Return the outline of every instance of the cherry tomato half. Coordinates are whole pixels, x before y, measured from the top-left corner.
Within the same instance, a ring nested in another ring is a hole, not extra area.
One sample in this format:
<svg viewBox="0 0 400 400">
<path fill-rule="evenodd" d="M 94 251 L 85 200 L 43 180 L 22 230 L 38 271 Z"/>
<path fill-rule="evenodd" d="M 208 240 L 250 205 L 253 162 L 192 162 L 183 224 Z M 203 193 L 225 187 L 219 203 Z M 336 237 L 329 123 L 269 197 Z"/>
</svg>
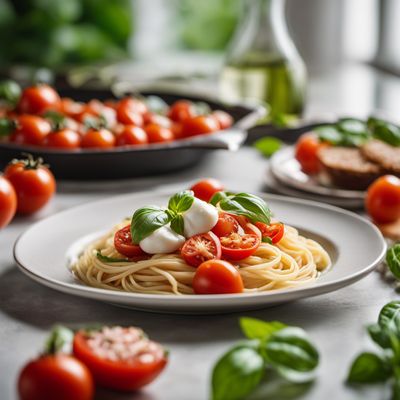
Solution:
<svg viewBox="0 0 400 400">
<path fill-rule="evenodd" d="M 44 146 L 51 148 L 66 149 L 75 149 L 80 147 L 81 137 L 77 132 L 70 129 L 61 129 L 61 130 L 53 132 L 47 135 L 44 140 Z"/>
<path fill-rule="evenodd" d="M 18 380 L 18 391 L 20 400 L 88 400 L 92 400 L 94 395 L 94 385 L 92 376 L 88 369 L 82 362 L 71 356 L 63 354 L 46 355 L 30 362 L 23 368 Z"/>
<path fill-rule="evenodd" d="M 115 144 L 116 140 L 114 134 L 109 131 L 110 130 L 105 129 L 101 129 L 97 130 L 93 129 L 89 129 L 83 136 L 81 142 L 81 146 L 84 148 L 89 148 L 106 149 L 113 148 Z"/>
<path fill-rule="evenodd" d="M 282 238 L 284 234 L 284 224 L 280 223 L 272 223 L 269 225 L 265 224 L 261 222 L 256 222 L 256 226 L 261 232 L 263 238 L 267 237 L 271 239 L 272 243 L 275 244 L 279 242 Z"/>
<path fill-rule="evenodd" d="M 133 243 L 131 234 L 130 225 L 129 225 L 117 231 L 114 236 L 114 246 L 118 252 L 127 257 L 131 258 L 144 255 L 145 253 L 140 247 L 140 246 Z"/>
<path fill-rule="evenodd" d="M 125 125 L 121 131 L 116 137 L 116 142 L 117 146 L 138 145 L 148 144 L 148 138 L 146 132 L 142 128 L 132 125 Z"/>
<path fill-rule="evenodd" d="M 73 354 L 89 368 L 96 382 L 101 386 L 116 390 L 127 391 L 132 391 L 140 388 L 152 382 L 161 372 L 167 364 L 167 356 L 162 346 L 155 342 L 151 341 L 144 337 L 142 332 L 135 328 L 109 327 L 105 327 L 100 331 L 89 334 L 82 331 L 76 333 L 74 338 L 73 347 Z M 135 333 L 139 331 L 140 337 Z"/>
<path fill-rule="evenodd" d="M 17 126 L 10 138 L 12 142 L 20 144 L 41 145 L 46 137 L 51 131 L 51 124 L 46 120 L 38 116 L 32 115 L 21 115 L 17 117 L 16 124 Z"/>
<path fill-rule="evenodd" d="M 183 135 L 186 137 L 196 136 L 199 135 L 211 133 L 217 131 L 219 128 L 219 124 L 216 119 L 211 116 L 197 116 L 191 118 L 185 119 L 182 124 Z"/>
<path fill-rule="evenodd" d="M 192 284 L 195 294 L 218 294 L 241 293 L 244 289 L 243 281 L 239 272 L 233 265 L 226 261 L 222 260 L 211 260 L 204 262 L 197 268 Z"/>
<path fill-rule="evenodd" d="M 155 124 L 149 124 L 144 128 L 147 135 L 150 143 L 156 143 L 169 142 L 173 140 L 174 140 L 174 136 L 171 130 L 162 126 Z"/>
<path fill-rule="evenodd" d="M 189 189 L 194 192 L 194 196 L 204 201 L 209 202 L 215 193 L 225 190 L 223 186 L 218 180 L 212 178 L 209 178 L 198 181 Z"/>
<path fill-rule="evenodd" d="M 220 213 L 219 216 L 217 223 L 213 228 L 212 231 L 216 236 L 220 237 L 224 236 L 228 236 L 232 233 L 237 233 L 239 229 L 239 224 L 235 218 L 230 215 L 226 213 Z"/>
<path fill-rule="evenodd" d="M 321 143 L 316 135 L 308 133 L 300 137 L 296 144 L 295 151 L 295 157 L 300 164 L 303 171 L 308 174 L 317 174 L 320 170 L 320 163 L 318 157 L 318 152 L 322 145 L 327 145 Z"/>
<path fill-rule="evenodd" d="M 222 253 L 223 257 L 232 260 L 241 260 L 246 258 L 252 255 L 257 250 L 260 245 L 260 239 L 256 235 L 250 234 L 239 235 L 238 233 L 233 233 L 228 236 L 222 237 L 220 238 L 221 242 Z"/>
<path fill-rule="evenodd" d="M 173 121 L 178 122 L 182 122 L 187 119 L 195 117 L 196 113 L 195 114 L 195 109 L 192 102 L 185 100 L 179 100 L 172 104 L 168 113 L 168 117 Z"/>
<path fill-rule="evenodd" d="M 52 87 L 46 84 L 37 84 L 37 85 L 26 88 L 23 91 L 18 105 L 18 109 L 21 113 L 32 114 L 36 114 L 40 115 L 49 110 L 57 110 L 60 108 L 61 102 L 60 96 L 58 94 Z"/>
<path fill-rule="evenodd" d="M 228 128 L 232 126 L 233 122 L 234 122 L 232 116 L 226 112 L 221 110 L 216 110 L 210 115 L 215 118 L 218 123 L 219 127 L 219 129 L 223 130 Z"/>
<path fill-rule="evenodd" d="M 211 232 L 207 232 L 209 233 L 199 234 L 194 236 L 188 239 L 184 244 L 181 250 L 181 254 L 186 263 L 192 266 L 196 267 L 205 261 L 213 259 L 221 259 L 221 245 L 219 239 Z"/>
<path fill-rule="evenodd" d="M 17 197 L 14 188 L 8 180 L 2 176 L 0 176 L 0 229 L 8 225 L 14 216 L 16 212 L 17 206 Z"/>
<path fill-rule="evenodd" d="M 366 199 L 366 208 L 373 220 L 379 223 L 390 223 L 400 219 L 400 179 L 392 175 L 387 175 L 377 179 L 368 189 Z"/>
</svg>

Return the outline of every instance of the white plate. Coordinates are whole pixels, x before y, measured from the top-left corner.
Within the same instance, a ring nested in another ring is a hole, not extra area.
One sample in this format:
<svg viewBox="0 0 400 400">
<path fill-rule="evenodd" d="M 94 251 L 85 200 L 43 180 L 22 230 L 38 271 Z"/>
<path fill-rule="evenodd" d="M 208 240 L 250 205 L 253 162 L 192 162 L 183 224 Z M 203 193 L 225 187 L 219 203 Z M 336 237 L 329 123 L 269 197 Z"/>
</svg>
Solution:
<svg viewBox="0 0 400 400">
<path fill-rule="evenodd" d="M 326 247 L 334 262 L 334 266 L 313 284 L 295 289 L 286 289 L 253 294 L 184 296 L 140 294 L 100 289 L 89 287 L 75 280 L 68 268 L 68 257 L 76 255 L 83 242 L 87 241 L 89 235 L 98 235 L 109 229 L 123 218 L 129 216 L 136 208 L 148 204 L 166 204 L 171 193 L 159 192 L 144 192 L 114 197 L 90 203 L 58 213 L 35 224 L 19 237 L 14 248 L 14 257 L 21 270 L 36 281 L 57 290 L 74 295 L 95 299 L 126 307 L 151 311 L 181 313 L 205 313 L 241 311 L 247 309 L 262 308 L 339 289 L 356 281 L 371 272 L 384 256 L 386 245 L 380 232 L 369 222 L 353 213 L 330 206 L 304 200 L 290 199 L 284 197 L 271 195 L 262 195 L 267 201 L 277 218 L 298 228 L 309 236 L 318 240 Z"/>
<path fill-rule="evenodd" d="M 339 188 L 324 186 L 314 178 L 302 172 L 300 165 L 294 155 L 294 147 L 287 147 L 274 154 L 270 161 L 271 172 L 277 180 L 286 185 L 291 186 L 297 189 L 307 192 L 334 197 L 349 199 L 356 199 L 363 200 L 365 196 L 365 191 L 339 189 Z"/>
</svg>

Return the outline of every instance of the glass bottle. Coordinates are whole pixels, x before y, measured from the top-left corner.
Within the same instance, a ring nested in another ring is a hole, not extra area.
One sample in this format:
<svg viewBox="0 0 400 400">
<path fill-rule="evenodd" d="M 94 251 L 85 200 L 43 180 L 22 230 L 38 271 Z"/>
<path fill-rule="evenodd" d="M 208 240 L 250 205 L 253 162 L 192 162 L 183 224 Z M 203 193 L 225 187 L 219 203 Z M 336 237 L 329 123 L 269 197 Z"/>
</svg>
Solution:
<svg viewBox="0 0 400 400">
<path fill-rule="evenodd" d="M 285 0 L 245 0 L 243 17 L 240 22 L 229 46 L 225 64 L 220 77 L 220 94 L 222 99 L 228 102 L 234 102 L 246 100 L 256 100 L 269 103 L 270 108 L 270 116 L 289 115 L 296 117 L 301 115 L 304 107 L 305 99 L 306 73 L 305 66 L 288 32 L 285 16 Z"/>
</svg>

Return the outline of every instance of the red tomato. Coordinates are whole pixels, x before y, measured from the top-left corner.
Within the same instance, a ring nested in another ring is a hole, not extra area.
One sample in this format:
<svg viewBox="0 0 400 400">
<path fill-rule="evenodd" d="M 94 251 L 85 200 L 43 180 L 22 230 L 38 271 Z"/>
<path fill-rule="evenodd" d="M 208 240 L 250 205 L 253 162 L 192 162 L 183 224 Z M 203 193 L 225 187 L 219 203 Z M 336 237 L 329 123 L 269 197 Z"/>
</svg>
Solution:
<svg viewBox="0 0 400 400">
<path fill-rule="evenodd" d="M 61 100 L 59 95 L 52 87 L 46 84 L 39 84 L 34 86 L 24 89 L 21 96 L 18 106 L 18 110 L 22 113 L 31 114 L 42 114 L 49 110 L 58 110 L 61 104 Z"/>
<path fill-rule="evenodd" d="M 105 149 L 114 148 L 116 140 L 114 134 L 108 130 L 103 128 L 98 130 L 91 129 L 84 134 L 81 141 L 81 147 L 86 148 L 90 148 Z"/>
<path fill-rule="evenodd" d="M 261 232 L 263 238 L 267 237 L 271 239 L 272 243 L 275 244 L 279 242 L 282 238 L 284 234 L 284 224 L 280 223 L 272 223 L 269 225 L 267 225 L 261 222 L 256 222 L 256 226 Z"/>
<path fill-rule="evenodd" d="M 17 206 L 17 197 L 14 189 L 10 182 L 2 176 L 0 176 L 0 229 L 8 225 L 14 216 L 16 212 Z"/>
<path fill-rule="evenodd" d="M 85 104 L 78 102 L 75 101 L 69 98 L 63 98 L 61 99 L 60 108 L 60 112 L 72 118 L 77 118 L 85 112 L 86 106 Z"/>
<path fill-rule="evenodd" d="M 125 125 L 121 132 L 116 136 L 116 142 L 117 146 L 136 145 L 142 145 L 148 143 L 148 138 L 146 132 L 142 128 L 132 125 Z"/>
<path fill-rule="evenodd" d="M 132 124 L 138 126 L 143 126 L 143 116 L 148 110 L 146 105 L 142 101 L 132 98 L 128 97 L 119 101 L 119 102 L 116 108 L 117 118 L 120 123 L 127 124 Z"/>
<path fill-rule="evenodd" d="M 177 122 L 173 122 L 171 126 L 171 130 L 174 136 L 175 140 L 178 140 L 184 138 L 183 133 L 182 124 Z"/>
<path fill-rule="evenodd" d="M 246 258 L 254 254 L 260 245 L 260 239 L 256 235 L 250 234 L 239 235 L 238 233 L 233 233 L 228 236 L 222 237 L 220 238 L 221 242 L 222 254 L 225 258 L 232 260 L 241 260 Z"/>
<path fill-rule="evenodd" d="M 400 179 L 392 175 L 387 175 L 379 178 L 368 188 L 365 205 L 368 212 L 374 221 L 381 223 L 390 223 L 400 219 Z"/>
<path fill-rule="evenodd" d="M 149 111 L 142 115 L 144 116 L 143 117 L 144 125 L 152 124 L 156 124 L 167 128 L 171 128 L 172 124 L 170 119 L 162 115 L 156 114 Z"/>
<path fill-rule="evenodd" d="M 322 145 L 327 145 L 321 143 L 316 135 L 308 133 L 300 137 L 296 144 L 295 151 L 295 156 L 297 160 L 300 164 L 303 171 L 308 174 L 317 174 L 320 170 L 320 163 L 317 154 Z"/>
<path fill-rule="evenodd" d="M 205 261 L 213 259 L 221 259 L 221 245 L 219 239 L 211 232 L 207 232 L 209 233 L 195 235 L 187 240 L 183 246 L 181 250 L 181 254 L 186 263 L 192 266 L 196 267 Z"/>
<path fill-rule="evenodd" d="M 168 113 L 168 117 L 172 120 L 176 122 L 181 122 L 189 118 L 195 117 L 196 113 L 194 108 L 193 103 L 187 100 L 179 100 L 174 103 L 171 106 Z"/>
<path fill-rule="evenodd" d="M 220 129 L 222 130 L 231 127 L 234 121 L 231 115 L 224 111 L 220 110 L 215 110 L 211 115 L 215 118 L 218 123 Z"/>
<path fill-rule="evenodd" d="M 195 294 L 218 294 L 239 293 L 243 292 L 244 288 L 243 281 L 239 272 L 233 265 L 226 261 L 220 260 L 212 260 L 202 263 L 197 269 L 192 284 Z"/>
<path fill-rule="evenodd" d="M 218 180 L 212 178 L 208 178 L 197 182 L 189 189 L 194 192 L 194 196 L 204 201 L 209 202 L 215 193 L 225 190 L 223 186 Z"/>
<path fill-rule="evenodd" d="M 182 129 L 184 137 L 189 137 L 194 136 L 211 133 L 216 131 L 219 129 L 219 125 L 215 118 L 211 116 L 198 116 L 190 118 L 184 120 Z"/>
<path fill-rule="evenodd" d="M 4 175 L 10 182 L 13 186 L 17 195 L 17 212 L 24 214 L 30 214 L 37 211 L 47 204 L 54 194 L 56 189 L 56 185 L 54 177 L 48 168 L 41 164 L 41 160 L 34 160 L 32 157 L 27 160 L 19 161 L 8 165 L 5 170 Z"/>
<path fill-rule="evenodd" d="M 144 128 L 148 136 L 149 141 L 150 143 L 154 143 L 169 142 L 174 140 L 174 137 L 172 131 L 168 128 L 163 127 L 159 125 L 153 124 L 149 124 Z"/>
<path fill-rule="evenodd" d="M 136 328 L 106 327 L 100 331 L 89 334 L 81 331 L 75 334 L 73 345 L 73 354 L 89 368 L 96 382 L 101 386 L 116 390 L 127 391 L 131 391 L 136 390 L 152 382 L 161 372 L 167 364 L 167 356 L 162 346 L 155 342 L 151 341 L 144 337 L 142 332 L 140 338 L 135 334 Z"/>
<path fill-rule="evenodd" d="M 212 231 L 216 236 L 220 237 L 224 236 L 228 236 L 232 233 L 237 233 L 239 229 L 239 224 L 234 217 L 226 213 L 220 213 L 219 216 L 217 223 L 212 230 Z"/>
<path fill-rule="evenodd" d="M 114 236 L 114 246 L 118 252 L 125 256 L 129 258 L 140 256 L 146 254 L 140 247 L 140 246 L 133 243 L 131 234 L 130 225 L 129 225 L 117 231 Z"/>
<path fill-rule="evenodd" d="M 46 355 L 30 362 L 25 366 L 20 375 L 18 381 L 19 400 L 92 400 L 94 396 L 94 388 L 93 379 L 87 367 L 81 362 L 75 358 L 64 354 L 59 354 L 55 355 Z"/>
<path fill-rule="evenodd" d="M 50 133 L 51 129 L 51 124 L 46 120 L 38 116 L 32 115 L 22 115 L 17 118 L 16 124 L 17 126 L 10 138 L 12 142 L 20 144 L 41 145 L 46 136 Z"/>
<path fill-rule="evenodd" d="M 47 135 L 44 140 L 44 145 L 49 148 L 68 149 L 75 149 L 80 147 L 81 137 L 77 132 L 70 129 L 61 129 L 61 130 L 53 132 Z"/>
</svg>

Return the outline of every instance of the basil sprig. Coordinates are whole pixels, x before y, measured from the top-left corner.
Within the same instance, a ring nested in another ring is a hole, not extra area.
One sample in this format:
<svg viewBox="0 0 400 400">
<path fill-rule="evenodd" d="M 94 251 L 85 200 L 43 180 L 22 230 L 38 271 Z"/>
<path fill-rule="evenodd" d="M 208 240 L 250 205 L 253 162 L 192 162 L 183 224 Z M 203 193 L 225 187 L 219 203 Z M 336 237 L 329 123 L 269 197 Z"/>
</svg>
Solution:
<svg viewBox="0 0 400 400">
<path fill-rule="evenodd" d="M 290 380 L 296 375 L 296 382 L 304 382 L 311 381 L 314 377 L 314 373 L 319 361 L 318 352 L 302 328 L 290 327 L 278 321 L 267 322 L 250 318 L 240 318 L 240 324 L 243 332 L 247 338 L 232 348 L 217 361 L 212 374 L 212 400 L 219 400 L 227 399 L 234 400 L 244 399 L 258 387 L 263 379 L 268 380 L 274 379 L 271 370 L 275 370 L 277 374 L 285 379 Z"/>
<path fill-rule="evenodd" d="M 235 194 L 227 192 L 218 192 L 211 198 L 210 203 L 216 206 L 218 205 L 222 210 L 232 214 L 245 216 L 252 222 L 262 222 L 266 224 L 270 224 L 271 212 L 264 200 L 257 196 L 247 193 L 239 193 Z"/>
</svg>

